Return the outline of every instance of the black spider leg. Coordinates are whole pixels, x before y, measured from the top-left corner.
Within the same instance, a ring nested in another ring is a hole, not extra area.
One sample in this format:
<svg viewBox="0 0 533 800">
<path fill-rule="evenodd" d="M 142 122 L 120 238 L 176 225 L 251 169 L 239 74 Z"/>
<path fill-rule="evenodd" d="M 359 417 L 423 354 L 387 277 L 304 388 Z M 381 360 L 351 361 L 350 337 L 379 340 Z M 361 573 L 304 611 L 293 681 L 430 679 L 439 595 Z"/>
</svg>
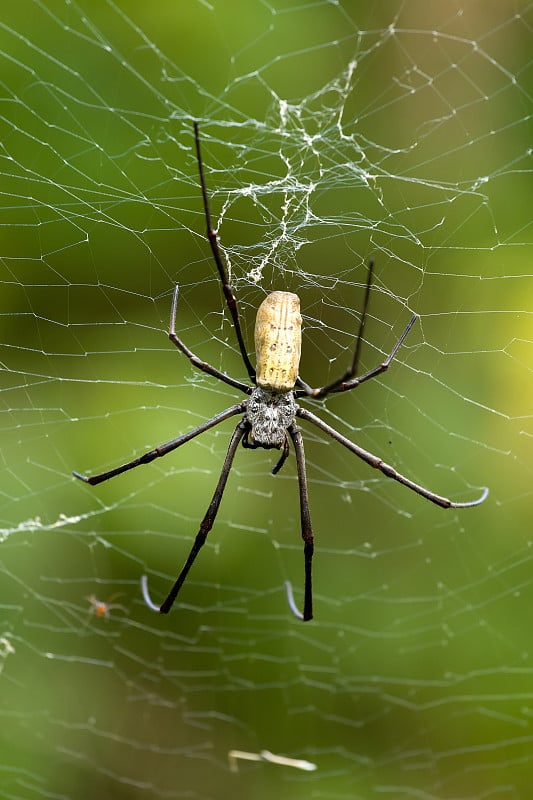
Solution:
<svg viewBox="0 0 533 800">
<path fill-rule="evenodd" d="M 244 413 L 246 406 L 246 400 L 229 408 L 219 413 L 209 420 L 203 423 L 196 428 L 166 443 L 162 444 L 138 457 L 120 466 L 93 476 L 85 476 L 77 472 L 72 472 L 75 477 L 91 485 L 95 485 L 112 478 L 120 474 L 143 464 L 147 464 L 158 458 L 166 455 L 192 439 L 229 418 L 240 413 Z"/>
<path fill-rule="evenodd" d="M 236 299 L 231 286 L 227 269 L 219 249 L 217 235 L 212 225 L 210 208 L 205 179 L 203 163 L 201 153 L 198 122 L 194 120 L 194 131 L 197 159 L 206 221 L 207 235 L 219 274 L 225 299 L 232 318 L 234 327 L 243 361 L 251 381 L 255 384 L 256 374 L 248 356 L 241 328 L 239 313 Z"/>
<path fill-rule="evenodd" d="M 181 339 L 176 332 L 176 315 L 179 290 L 179 286 L 176 285 L 173 296 L 169 332 L 169 339 L 190 361 L 196 367 L 206 373 L 247 394 L 251 394 L 252 388 L 246 384 L 220 371 L 206 362 L 197 357 L 185 344 Z"/>
<path fill-rule="evenodd" d="M 355 349 L 351 367 L 347 369 L 341 377 L 325 385 L 319 389 L 314 389 L 299 378 L 297 382 L 304 390 L 302 396 L 310 395 L 316 398 L 321 398 L 331 391 L 333 391 L 338 385 L 355 376 L 358 367 L 366 319 L 374 269 L 374 262 L 372 258 L 368 264 L 368 272 L 364 298 L 361 314 Z"/>
<path fill-rule="evenodd" d="M 169 612 L 187 576 L 215 521 L 229 474 L 238 445 L 250 425 L 246 419 L 242 419 L 236 427 L 232 435 L 216 489 L 206 513 L 201 523 L 200 528 L 187 559 L 177 579 L 167 597 L 160 607 L 160 613 L 165 614 Z"/>
<path fill-rule="evenodd" d="M 275 475 L 280 471 L 288 457 L 290 452 L 288 438 L 285 436 L 282 447 L 282 453 L 276 464 L 271 468 L 271 474 Z M 267 449 L 280 449 L 277 445 L 256 444 L 253 440 L 251 442 L 249 436 L 250 429 L 245 432 L 242 442 L 243 447 L 247 449 L 256 449 L 260 448 Z"/>
<path fill-rule="evenodd" d="M 302 435 L 297 425 L 293 423 L 288 427 L 288 432 L 292 439 L 295 451 L 297 466 L 299 490 L 301 519 L 301 533 L 304 544 L 304 567 L 305 573 L 303 621 L 308 621 L 312 619 L 313 615 L 312 582 L 312 563 L 314 548 L 314 540 L 310 515 L 307 484 L 304 449 Z"/>
<path fill-rule="evenodd" d="M 473 501 L 461 502 L 455 502 L 445 497 L 439 495 L 417 484 L 396 470 L 377 456 L 364 449 L 352 442 L 311 412 L 299 406 L 296 412 L 298 417 L 312 423 L 356 455 L 372 467 L 377 469 L 387 476 L 395 480 L 430 501 L 444 508 L 463 508 L 477 506 L 485 500 L 488 494 L 488 488 L 484 488 L 480 497 Z"/>
<path fill-rule="evenodd" d="M 297 398 L 308 396 L 314 399 L 321 399 L 331 392 L 347 391 L 376 376 L 386 371 L 406 338 L 414 323 L 418 319 L 418 315 L 414 314 L 391 352 L 383 362 L 360 377 L 356 377 L 363 339 L 374 269 L 374 263 L 371 259 L 369 263 L 368 275 L 360 321 L 352 364 L 341 377 L 319 388 L 314 389 L 299 378 L 298 383 L 302 388 L 294 393 Z"/>
<path fill-rule="evenodd" d="M 283 444 L 282 454 L 276 464 L 272 467 L 271 472 L 272 475 L 276 475 L 280 471 L 288 457 L 290 452 L 289 442 L 287 436 L 285 436 Z"/>
</svg>

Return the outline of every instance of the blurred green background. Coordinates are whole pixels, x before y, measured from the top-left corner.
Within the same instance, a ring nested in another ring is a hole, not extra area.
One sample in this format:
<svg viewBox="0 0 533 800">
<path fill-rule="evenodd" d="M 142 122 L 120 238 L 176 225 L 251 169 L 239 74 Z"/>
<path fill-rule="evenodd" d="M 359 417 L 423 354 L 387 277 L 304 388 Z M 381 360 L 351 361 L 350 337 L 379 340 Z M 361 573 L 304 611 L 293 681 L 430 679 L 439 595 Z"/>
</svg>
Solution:
<svg viewBox="0 0 533 800">
<path fill-rule="evenodd" d="M 531 4 L 511 3 L 262 3 L 19 2 L 3 9 L 0 36 L 2 203 L 0 208 L 2 461 L 0 687 L 3 797 L 216 797 L 528 797 L 533 778 L 530 631 L 531 581 L 531 190 Z M 71 471 L 99 472 L 186 431 L 233 403 L 239 395 L 194 370 L 166 339 L 172 290 L 180 283 L 178 327 L 189 348 L 220 369 L 246 379 L 207 245 L 190 119 L 199 118 L 213 214 L 228 258 L 251 350 L 255 308 L 272 288 L 298 291 L 305 321 L 301 376 L 316 386 L 344 370 L 353 350 L 369 257 L 377 262 L 362 368 L 373 368 L 391 349 L 414 311 L 421 316 L 388 374 L 313 411 L 420 483 L 460 501 L 490 486 L 490 498 L 479 508 L 444 512 L 391 482 L 312 430 L 304 429 L 315 537 L 315 621 L 304 625 L 290 615 L 283 586 L 288 579 L 302 604 L 303 565 L 294 456 L 274 479 L 272 452 L 239 450 L 215 528 L 170 616 L 160 618 L 143 604 L 139 576 L 147 574 L 153 599 L 160 603 L 177 575 L 211 496 L 233 426 L 227 422 L 168 457 L 94 489 L 72 480 Z M 226 755 L 232 750 L 280 752 L 318 764 L 314 772 L 250 761 L 231 773 Z M 100 618 L 88 596 L 116 605 Z"/>
</svg>

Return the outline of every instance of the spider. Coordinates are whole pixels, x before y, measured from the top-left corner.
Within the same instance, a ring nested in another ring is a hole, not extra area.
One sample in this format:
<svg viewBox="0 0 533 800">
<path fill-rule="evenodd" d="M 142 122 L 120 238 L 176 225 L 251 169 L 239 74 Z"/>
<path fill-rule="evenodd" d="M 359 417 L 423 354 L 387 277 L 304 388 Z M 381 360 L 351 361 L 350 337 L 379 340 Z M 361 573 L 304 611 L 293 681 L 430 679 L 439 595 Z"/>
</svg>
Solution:
<svg viewBox="0 0 533 800">
<path fill-rule="evenodd" d="M 89 612 L 93 612 L 96 617 L 103 618 L 108 618 L 110 612 L 114 609 L 118 609 L 127 613 L 127 609 L 121 604 L 113 602 L 116 599 L 122 595 L 122 593 L 114 593 L 107 601 L 99 600 L 94 593 L 86 598 L 90 604 Z"/>
<path fill-rule="evenodd" d="M 387 370 L 418 317 L 413 315 L 391 352 L 382 363 L 357 377 L 357 373 L 373 275 L 373 261 L 369 263 L 367 281 L 354 353 L 350 366 L 340 377 L 318 388 L 313 388 L 302 380 L 298 373 L 301 349 L 301 322 L 299 297 L 294 293 L 275 291 L 267 296 L 257 311 L 255 330 L 256 368 L 252 365 L 245 345 L 237 303 L 212 221 L 201 152 L 198 122 L 194 121 L 194 140 L 208 239 L 220 279 L 227 307 L 231 317 L 239 349 L 251 385 L 229 376 L 196 356 L 182 340 L 176 331 L 176 315 L 179 287 L 174 290 L 170 316 L 169 337 L 172 343 L 200 370 L 247 395 L 247 399 L 229 407 L 190 431 L 162 444 L 122 465 L 93 476 L 87 476 L 74 472 L 75 477 L 92 485 L 106 481 L 126 471 L 166 455 L 201 434 L 233 416 L 242 415 L 232 435 L 216 488 L 184 566 L 159 610 L 163 615 L 170 611 L 183 584 L 215 521 L 229 474 L 239 443 L 250 449 L 261 448 L 282 450 L 271 474 L 279 473 L 289 454 L 289 438 L 294 446 L 298 479 L 302 537 L 304 545 L 304 610 L 301 616 L 305 622 L 313 618 L 312 579 L 312 565 L 314 542 L 310 513 L 303 441 L 296 418 L 312 424 L 374 468 L 435 504 L 444 508 L 463 508 L 475 506 L 483 502 L 488 494 L 486 487 L 477 499 L 465 502 L 455 502 L 431 491 L 407 478 L 377 456 L 354 443 L 298 403 L 298 399 L 321 400 L 329 394 L 352 390 Z"/>
</svg>

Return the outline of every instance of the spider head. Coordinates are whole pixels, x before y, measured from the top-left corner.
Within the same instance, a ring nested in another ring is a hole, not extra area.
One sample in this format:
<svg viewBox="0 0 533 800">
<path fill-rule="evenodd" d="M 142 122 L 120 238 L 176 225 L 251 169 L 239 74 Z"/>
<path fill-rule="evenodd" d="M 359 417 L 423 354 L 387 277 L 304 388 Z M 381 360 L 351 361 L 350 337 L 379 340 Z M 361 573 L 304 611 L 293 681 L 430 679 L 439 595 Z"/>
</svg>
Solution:
<svg viewBox="0 0 533 800">
<path fill-rule="evenodd" d="M 297 406 L 292 391 L 279 393 L 268 391 L 256 386 L 250 396 L 247 406 L 246 416 L 252 427 L 251 438 L 254 444 L 266 448 L 280 448 L 284 442 L 287 429 L 294 420 Z"/>
</svg>

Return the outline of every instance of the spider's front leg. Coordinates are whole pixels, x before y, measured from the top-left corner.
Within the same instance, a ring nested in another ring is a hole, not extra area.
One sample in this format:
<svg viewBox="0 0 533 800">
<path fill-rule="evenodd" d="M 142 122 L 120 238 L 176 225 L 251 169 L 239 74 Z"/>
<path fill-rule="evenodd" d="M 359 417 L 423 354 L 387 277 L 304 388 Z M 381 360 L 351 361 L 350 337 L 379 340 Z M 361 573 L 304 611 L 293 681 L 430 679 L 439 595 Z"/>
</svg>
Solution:
<svg viewBox="0 0 533 800">
<path fill-rule="evenodd" d="M 160 607 L 160 613 L 167 614 L 170 610 L 187 576 L 215 521 L 237 448 L 249 425 L 246 419 L 242 419 L 237 425 L 231 438 L 217 486 L 207 511 L 202 521 L 198 532 L 188 557 L 178 577 L 168 595 Z"/>
<path fill-rule="evenodd" d="M 311 522 L 308 495 L 304 448 L 301 433 L 297 425 L 293 423 L 287 428 L 293 442 L 296 456 L 299 488 L 301 519 L 301 532 L 304 543 L 304 562 L 305 576 L 303 621 L 308 621 L 312 619 L 313 615 L 312 582 L 312 563 L 314 548 L 314 539 Z"/>
<path fill-rule="evenodd" d="M 385 462 L 379 457 L 359 446 L 345 437 L 318 417 L 306 409 L 298 407 L 297 416 L 308 421 L 330 436 L 372 467 L 379 470 L 386 476 L 398 482 L 433 503 L 443 508 L 466 508 L 476 506 L 484 502 L 489 492 L 487 487 L 483 488 L 481 495 L 473 500 L 461 502 L 452 500 L 429 490 L 400 473 L 393 467 Z"/>
</svg>

